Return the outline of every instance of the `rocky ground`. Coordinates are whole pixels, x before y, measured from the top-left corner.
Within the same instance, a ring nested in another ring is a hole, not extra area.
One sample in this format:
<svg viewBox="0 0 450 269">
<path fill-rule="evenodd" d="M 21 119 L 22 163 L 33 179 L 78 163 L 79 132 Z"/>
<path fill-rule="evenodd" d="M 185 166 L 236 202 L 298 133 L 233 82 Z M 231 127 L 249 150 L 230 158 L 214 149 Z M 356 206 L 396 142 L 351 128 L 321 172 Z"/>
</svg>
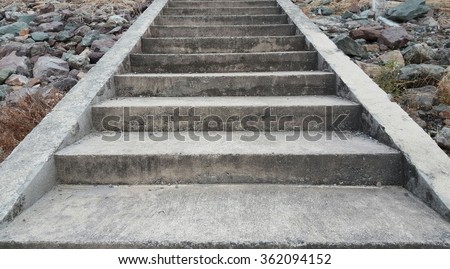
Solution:
<svg viewBox="0 0 450 269">
<path fill-rule="evenodd" d="M 443 149 L 450 153 L 450 17 L 450 0 L 408 0 L 399 2 L 387 1 L 385 17 L 390 20 L 375 19 L 375 14 L 371 9 L 372 0 L 351 1 L 341 0 L 293 0 L 335 43 L 342 50 L 387 92 L 388 92 L 394 101 L 398 102 L 423 129 L 428 132 Z"/>
<path fill-rule="evenodd" d="M 21 0 L 0 0 L 0 161 L 8 155 L 14 148 L 52 108 L 89 70 L 113 45 L 152 0 Z M 388 1 L 386 16 L 390 21 L 375 20 L 375 15 L 371 10 L 371 0 L 293 0 L 334 42 L 405 109 L 418 124 L 430 134 L 445 151 L 450 149 L 450 0 L 408 0 L 400 2 Z"/>
<path fill-rule="evenodd" d="M 152 1 L 146 0 L 131 1 L 127 0 L 49 0 L 27 0 L 23 1 L 1 0 L 0 6 L 0 163 L 14 148 L 52 108 L 95 64 L 114 44 L 148 5 Z"/>
</svg>

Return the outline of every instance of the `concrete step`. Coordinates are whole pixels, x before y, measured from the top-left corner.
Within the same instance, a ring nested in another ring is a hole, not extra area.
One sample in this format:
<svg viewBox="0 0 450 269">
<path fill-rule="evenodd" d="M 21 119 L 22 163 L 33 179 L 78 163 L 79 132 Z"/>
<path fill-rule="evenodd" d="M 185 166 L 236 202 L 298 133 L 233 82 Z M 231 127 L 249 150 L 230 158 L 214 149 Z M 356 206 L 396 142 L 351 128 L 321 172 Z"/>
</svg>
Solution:
<svg viewBox="0 0 450 269">
<path fill-rule="evenodd" d="M 225 37 L 248 36 L 286 36 L 295 34 L 295 26 L 284 24 L 279 25 L 222 25 L 200 26 L 179 26 L 154 26 L 150 27 L 151 37 L 157 38 L 160 37 Z"/>
<path fill-rule="evenodd" d="M 168 7 L 181 8 L 207 7 L 277 7 L 277 1 L 260 1 L 262 0 L 254 1 L 248 0 L 246 1 L 188 1 L 190 2 L 184 1 L 171 1 L 168 3 Z"/>
<path fill-rule="evenodd" d="M 450 224 L 406 190 L 400 187 L 330 187 L 263 185 L 203 185 L 157 186 L 153 185 L 135 186 L 81 186 L 59 185 L 0 232 L 0 248 L 232 248 L 450 248 Z"/>
<path fill-rule="evenodd" d="M 281 8 L 277 7 L 253 7 L 249 8 L 235 7 L 230 7 L 226 8 L 166 8 L 162 11 L 162 15 L 256 15 L 277 14 L 281 14 Z"/>
<path fill-rule="evenodd" d="M 312 95 L 331 95 L 335 94 L 335 74 L 327 72 L 318 72 L 320 71 L 306 72 L 299 71 L 297 72 L 267 72 L 245 73 L 211 73 L 201 74 L 197 73 L 189 74 L 125 74 L 115 76 L 115 83 L 116 95 L 120 97 L 183 97 L 206 96 L 289 96 Z"/>
<path fill-rule="evenodd" d="M 131 72 L 142 73 L 194 73 L 217 72 L 254 72 L 277 71 L 309 71 L 318 69 L 317 52 L 304 51 L 306 52 L 275 52 L 253 53 L 226 53 L 204 54 L 130 54 Z"/>
<path fill-rule="evenodd" d="M 287 15 L 281 14 L 277 14 L 275 15 L 214 15 L 204 16 L 200 15 L 194 16 L 159 16 L 156 21 L 155 25 L 253 25 L 276 24 L 287 24 Z"/>
<path fill-rule="evenodd" d="M 304 36 L 274 36 L 272 37 L 237 37 L 233 38 L 223 37 L 209 37 L 171 38 L 144 38 L 142 41 L 142 52 L 148 54 L 156 54 L 195 53 L 238 53 L 261 52 L 298 51 L 305 50 L 306 46 Z"/>
<path fill-rule="evenodd" d="M 121 133 L 111 132 L 91 134 L 77 143 L 67 147 L 56 153 L 55 160 L 59 181 L 64 184 L 162 184 L 255 183 L 333 185 L 403 185 L 402 157 L 399 152 L 361 134 L 329 132 L 283 132 L 263 133 L 251 132 L 173 132 L 159 133 L 131 132 Z"/>
<path fill-rule="evenodd" d="M 358 104 L 333 96 L 293 96 L 291 97 L 184 97 L 180 98 L 166 97 L 129 97 L 107 100 L 92 107 L 92 122 L 95 129 L 102 131 L 120 130 L 131 131 L 143 130 L 151 132 L 158 131 L 239 131 L 256 129 L 260 131 L 322 130 L 360 130 L 359 120 L 361 109 Z M 188 123 L 186 118 L 187 114 L 192 117 L 192 122 Z M 174 122 L 178 117 L 181 122 L 177 124 Z M 266 123 L 265 119 L 272 120 Z M 250 119 L 251 117 L 251 122 L 244 122 Z"/>
</svg>

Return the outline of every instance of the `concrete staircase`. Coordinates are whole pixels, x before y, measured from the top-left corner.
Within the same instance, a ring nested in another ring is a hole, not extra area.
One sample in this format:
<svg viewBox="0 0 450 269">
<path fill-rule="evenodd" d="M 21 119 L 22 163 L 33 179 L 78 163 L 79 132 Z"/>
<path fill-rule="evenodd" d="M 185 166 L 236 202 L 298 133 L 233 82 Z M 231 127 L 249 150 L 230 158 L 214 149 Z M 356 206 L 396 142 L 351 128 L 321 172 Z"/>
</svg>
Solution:
<svg viewBox="0 0 450 269">
<path fill-rule="evenodd" d="M 115 76 L 116 98 L 92 106 L 93 133 L 82 140 L 59 151 L 55 158 L 60 185 L 0 232 L 0 246 L 69 247 L 440 247 L 450 245 L 450 225 L 437 214 L 402 187 L 404 183 L 403 158 L 400 152 L 373 139 L 361 132 L 361 105 L 336 96 L 336 74 L 320 69 L 316 52 L 307 49 L 305 39 L 289 21 L 275 1 L 258 0 L 232 1 L 203 1 L 177 0 L 169 3 L 142 41 L 142 53 L 130 55 L 129 72 Z"/>
</svg>

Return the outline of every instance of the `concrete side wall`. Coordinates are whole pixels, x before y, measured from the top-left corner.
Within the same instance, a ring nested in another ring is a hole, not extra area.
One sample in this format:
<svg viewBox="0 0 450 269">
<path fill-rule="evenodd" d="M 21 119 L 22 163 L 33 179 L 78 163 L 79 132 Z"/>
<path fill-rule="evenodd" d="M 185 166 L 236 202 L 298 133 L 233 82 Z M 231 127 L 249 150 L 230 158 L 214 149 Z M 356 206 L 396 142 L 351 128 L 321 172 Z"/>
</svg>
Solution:
<svg viewBox="0 0 450 269">
<path fill-rule="evenodd" d="M 415 123 L 402 108 L 389 100 L 385 92 L 367 76 L 364 72 L 336 47 L 334 43 L 321 32 L 319 28 L 306 17 L 297 6 L 289 0 L 277 0 L 279 4 L 287 14 L 291 23 L 295 24 L 306 38 L 309 47 L 318 51 L 319 55 L 319 68 L 327 69 L 334 72 L 337 76 L 337 82 L 338 94 L 361 104 L 364 110 L 362 120 L 365 132 L 384 143 L 398 149 L 403 153 L 405 161 L 405 187 L 420 198 L 445 218 L 450 221 L 450 160 L 446 155 L 426 133 Z"/>
<path fill-rule="evenodd" d="M 151 5 L 138 19 L 114 46 L 87 75 L 84 79 L 80 81 L 24 140 L 0 166 L 0 224 L 10 221 L 21 212 L 32 205 L 56 184 L 56 171 L 53 155 L 57 150 L 70 144 L 91 132 L 91 105 L 110 97 L 114 95 L 113 76 L 130 68 L 128 55 L 132 52 L 140 52 L 141 38 L 147 31 L 162 9 L 169 0 L 155 0 Z"/>
</svg>

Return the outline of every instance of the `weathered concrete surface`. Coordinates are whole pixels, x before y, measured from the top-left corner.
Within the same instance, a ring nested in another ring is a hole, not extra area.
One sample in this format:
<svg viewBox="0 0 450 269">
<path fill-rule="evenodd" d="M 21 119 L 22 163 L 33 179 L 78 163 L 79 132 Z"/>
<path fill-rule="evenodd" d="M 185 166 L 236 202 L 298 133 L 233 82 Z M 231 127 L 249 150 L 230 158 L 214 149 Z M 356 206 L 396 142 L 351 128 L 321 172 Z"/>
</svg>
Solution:
<svg viewBox="0 0 450 269">
<path fill-rule="evenodd" d="M 265 133 L 245 132 L 173 133 L 134 133 L 105 133 L 93 134 L 57 153 L 56 158 L 60 182 L 67 184 L 154 184 L 225 183 L 259 183 L 304 184 L 371 185 L 381 184 L 386 185 L 402 185 L 402 157 L 398 152 L 363 135 L 349 133 L 297 132 L 295 139 L 292 132 L 272 132 L 274 140 Z"/>
<path fill-rule="evenodd" d="M 220 36 L 224 37 L 245 36 L 286 36 L 295 34 L 295 26 L 286 24 L 279 25 L 227 25 L 223 26 L 219 25 L 191 26 L 193 25 L 183 26 L 152 26 L 150 29 L 151 37 L 215 37 Z"/>
<path fill-rule="evenodd" d="M 300 130 L 320 131 L 338 129 L 344 131 L 357 131 L 361 129 L 360 122 L 361 112 L 359 104 L 333 96 L 315 96 L 267 97 L 253 96 L 255 97 L 185 97 L 181 98 L 165 97 L 153 97 L 141 98 L 137 97 L 119 98 L 105 101 L 92 107 L 93 126 L 98 130 L 117 130 L 117 124 L 120 130 L 133 131 L 145 130 L 150 131 L 209 131 L 213 130 L 232 131 L 250 130 L 248 126 L 256 127 L 259 131 L 278 130 L 285 131 Z M 174 116 L 177 109 L 181 120 L 186 115 L 192 115 L 197 117 L 196 122 L 192 124 L 182 120 L 178 126 L 174 126 L 173 121 L 169 120 L 169 116 Z M 253 116 L 257 120 L 244 128 L 242 121 L 245 117 Z M 264 117 L 271 118 L 270 126 L 264 122 Z M 339 122 L 338 127 L 333 125 L 340 117 L 344 117 Z M 114 117 L 115 125 L 106 123 Z M 213 122 L 212 126 L 208 126 L 208 119 Z M 285 124 L 280 120 L 285 118 Z"/>
<path fill-rule="evenodd" d="M 131 66 L 131 71 L 139 73 L 185 73 L 222 72 L 256 72 L 261 71 L 265 72 L 270 71 L 304 71 L 317 70 L 317 56 L 316 52 L 308 51 L 303 51 L 299 52 L 276 52 L 254 53 L 228 53 L 196 54 L 130 54 Z"/>
<path fill-rule="evenodd" d="M 163 11 L 162 15 L 254 15 L 275 14 L 280 14 L 282 10 L 278 7 L 264 7 L 242 8 L 236 7 L 234 8 L 167 8 Z"/>
<path fill-rule="evenodd" d="M 354 100 L 362 105 L 365 110 L 364 116 L 365 130 L 374 137 L 400 150 L 404 155 L 408 164 L 406 176 L 409 180 L 406 184 L 408 189 L 423 200 L 450 221 L 450 160 L 446 155 L 426 133 L 397 105 L 389 101 L 386 94 L 355 64 L 336 47 L 334 43 L 330 40 L 300 11 L 298 7 L 288 0 L 277 0 L 290 19 L 301 31 L 305 36 L 310 46 L 318 51 L 319 59 L 324 67 L 331 68 L 340 78 L 340 94 Z"/>
<path fill-rule="evenodd" d="M 111 187 L 103 186 L 61 186 L 57 187 L 0 233 L 0 248 L 20 247 L 37 248 L 246 248 L 413 248 L 435 247 L 450 248 L 450 224 L 407 191 L 400 187 L 369 188 L 353 187 L 312 187 L 273 185 L 205 185 Z"/>
<path fill-rule="evenodd" d="M 203 15 L 179 16 L 164 15 L 158 17 L 155 23 L 159 25 L 224 25 L 250 25 L 273 24 L 287 24 L 287 16 L 283 14 L 269 14 L 267 15 L 211 15 L 207 16 Z"/>
<path fill-rule="evenodd" d="M 237 37 L 233 38 L 225 37 L 211 37 L 165 38 L 144 38 L 142 41 L 142 47 L 143 53 L 153 53 L 157 54 L 172 53 L 239 53 L 265 52 L 288 51 L 300 51 L 305 50 L 305 42 L 303 36 L 272 36 L 268 37 Z"/>
<path fill-rule="evenodd" d="M 277 6 L 277 1 L 264 1 L 258 0 L 256 1 L 169 1 L 168 7 L 184 8 L 203 7 L 260 7 Z"/>
<path fill-rule="evenodd" d="M 84 79 L 80 81 L 24 140 L 5 161 L 0 164 L 0 224 L 12 219 L 25 209 L 29 207 L 43 195 L 52 188 L 56 181 L 56 170 L 53 157 L 54 152 L 82 137 L 91 131 L 90 116 L 90 105 L 97 102 L 112 97 L 112 92 L 110 86 L 111 81 L 114 76 L 127 61 L 129 53 L 139 45 L 141 36 L 148 31 L 149 27 L 160 11 L 166 4 L 167 0 L 155 0 L 149 9 L 145 12 L 141 16 L 116 44 L 87 75 Z"/>
<path fill-rule="evenodd" d="M 235 73 L 171 74 L 126 74 L 115 76 L 115 82 L 116 92 L 117 96 L 128 97 L 152 96 L 159 97 L 216 96 L 289 96 L 312 95 L 331 95 L 335 94 L 335 82 L 336 78 L 334 73 L 314 71 L 314 72 L 295 71 L 293 72 L 253 72 Z"/>
</svg>

